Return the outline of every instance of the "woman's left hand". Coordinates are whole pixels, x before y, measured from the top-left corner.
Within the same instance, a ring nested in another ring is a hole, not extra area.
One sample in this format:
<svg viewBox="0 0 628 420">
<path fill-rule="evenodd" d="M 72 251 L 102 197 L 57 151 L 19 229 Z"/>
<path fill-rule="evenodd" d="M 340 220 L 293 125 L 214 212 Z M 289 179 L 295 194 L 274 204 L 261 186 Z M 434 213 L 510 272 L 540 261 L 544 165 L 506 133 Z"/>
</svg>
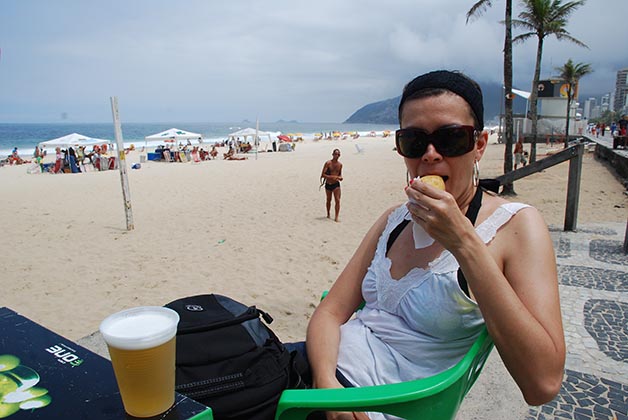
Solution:
<svg viewBox="0 0 628 420">
<path fill-rule="evenodd" d="M 442 191 L 428 184 L 418 181 L 414 181 L 405 190 L 409 200 L 407 207 L 414 221 L 422 226 L 427 233 L 447 249 L 450 249 L 459 243 L 461 237 L 466 232 L 473 232 L 473 226 L 462 212 L 453 196 L 446 191 Z"/>
</svg>

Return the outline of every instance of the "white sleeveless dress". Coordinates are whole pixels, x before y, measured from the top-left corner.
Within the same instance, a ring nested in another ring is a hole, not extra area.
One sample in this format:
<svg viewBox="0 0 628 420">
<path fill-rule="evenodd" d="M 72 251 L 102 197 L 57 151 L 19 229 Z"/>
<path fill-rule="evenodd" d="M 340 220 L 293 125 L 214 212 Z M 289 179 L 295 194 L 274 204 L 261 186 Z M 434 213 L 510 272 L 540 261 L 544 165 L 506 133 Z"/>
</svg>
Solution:
<svg viewBox="0 0 628 420">
<path fill-rule="evenodd" d="M 484 320 L 476 302 L 472 300 L 460 289 L 457 279 L 458 261 L 446 250 L 430 264 L 427 269 L 414 268 L 399 280 L 393 279 L 390 274 L 391 262 L 385 255 L 388 238 L 393 229 L 405 219 L 410 219 L 406 206 L 402 205 L 390 214 L 385 228 L 379 239 L 374 257 L 362 283 L 362 292 L 366 305 L 356 316 L 341 327 L 341 338 L 338 359 L 338 368 L 347 379 L 356 386 L 367 386 L 402 382 L 431 376 L 451 367 L 461 360 L 476 339 L 484 324 Z M 506 203 L 495 210 L 486 220 L 476 227 L 476 232 L 486 245 L 494 238 L 499 228 L 508 222 L 519 210 L 529 206 L 518 203 Z"/>
</svg>

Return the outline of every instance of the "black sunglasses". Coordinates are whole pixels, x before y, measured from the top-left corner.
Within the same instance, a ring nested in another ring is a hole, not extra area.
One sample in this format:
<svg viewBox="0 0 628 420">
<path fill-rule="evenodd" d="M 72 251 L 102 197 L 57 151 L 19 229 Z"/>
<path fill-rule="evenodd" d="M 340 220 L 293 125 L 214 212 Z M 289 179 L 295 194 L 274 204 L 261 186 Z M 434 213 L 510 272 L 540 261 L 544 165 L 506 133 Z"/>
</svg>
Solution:
<svg viewBox="0 0 628 420">
<path fill-rule="evenodd" d="M 400 129 L 396 131 L 396 147 L 399 154 L 404 157 L 414 159 L 422 157 L 425 153 L 429 144 L 432 144 L 438 153 L 446 157 L 454 157 L 463 155 L 473 150 L 478 131 L 473 126 L 463 125 L 453 125 L 440 128 L 429 134 L 424 130 L 416 128 L 412 128 Z"/>
</svg>

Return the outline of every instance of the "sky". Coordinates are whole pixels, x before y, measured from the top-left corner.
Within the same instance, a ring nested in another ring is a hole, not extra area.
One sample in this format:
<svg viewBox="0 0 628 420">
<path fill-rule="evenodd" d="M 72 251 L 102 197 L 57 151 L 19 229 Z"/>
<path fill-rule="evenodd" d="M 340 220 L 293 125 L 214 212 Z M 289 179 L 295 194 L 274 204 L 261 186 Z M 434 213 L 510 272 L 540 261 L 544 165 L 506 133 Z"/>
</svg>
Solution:
<svg viewBox="0 0 628 420">
<path fill-rule="evenodd" d="M 111 122 L 110 96 L 118 96 L 120 118 L 124 122 L 219 122 L 296 120 L 302 122 L 342 122 L 363 105 L 398 96 L 405 83 L 421 73 L 441 68 L 462 71 L 479 81 L 501 83 L 503 75 L 504 0 L 493 0 L 493 7 L 467 23 L 465 14 L 476 0 L 270 0 L 266 1 L 244 0 L 110 0 L 98 2 L 73 0 L 0 0 L 0 122 Z M 555 69 L 569 60 L 591 64 L 595 72 L 581 80 L 580 100 L 614 90 L 617 70 L 628 67 L 627 0 L 589 0 L 571 16 L 567 29 L 571 35 L 588 45 L 587 49 L 551 37 L 545 40 L 541 79 L 558 75 Z M 533 75 L 536 53 L 536 38 L 514 47 L 514 87 L 528 91 Z M 516 15 L 521 9 L 518 0 L 513 0 Z"/>
</svg>

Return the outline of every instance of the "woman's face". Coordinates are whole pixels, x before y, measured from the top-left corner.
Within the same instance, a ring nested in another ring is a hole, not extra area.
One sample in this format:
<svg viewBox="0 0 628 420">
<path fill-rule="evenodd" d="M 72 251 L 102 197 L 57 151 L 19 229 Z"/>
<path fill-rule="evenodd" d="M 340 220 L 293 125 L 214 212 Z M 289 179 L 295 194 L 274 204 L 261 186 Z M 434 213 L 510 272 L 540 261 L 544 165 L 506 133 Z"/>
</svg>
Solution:
<svg viewBox="0 0 628 420">
<path fill-rule="evenodd" d="M 484 130 L 477 138 L 475 146 L 473 150 L 463 155 L 455 157 L 446 157 L 442 155 L 430 144 L 422 158 L 403 158 L 411 178 L 427 175 L 439 175 L 444 178 L 447 191 L 452 194 L 461 205 L 466 200 L 467 196 L 473 193 L 473 166 L 475 160 L 479 161 L 484 153 L 489 135 Z M 401 128 L 418 128 L 430 133 L 442 127 L 454 125 L 475 125 L 471 110 L 466 101 L 459 96 L 452 93 L 446 93 L 442 95 L 410 100 L 404 104 L 402 111 Z"/>
</svg>

